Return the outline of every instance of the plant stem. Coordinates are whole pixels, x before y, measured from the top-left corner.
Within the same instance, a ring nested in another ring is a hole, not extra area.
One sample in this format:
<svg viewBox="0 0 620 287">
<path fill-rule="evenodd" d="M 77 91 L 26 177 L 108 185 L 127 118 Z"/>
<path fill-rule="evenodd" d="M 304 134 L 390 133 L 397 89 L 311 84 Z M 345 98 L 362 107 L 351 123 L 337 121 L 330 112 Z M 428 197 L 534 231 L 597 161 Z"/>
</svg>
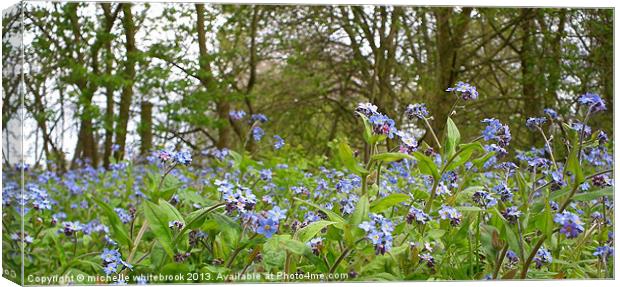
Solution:
<svg viewBox="0 0 620 287">
<path fill-rule="evenodd" d="M 431 134 L 439 150 L 440 152 L 442 148 L 442 147 L 433 129 L 428 121 L 428 119 L 424 117 L 422 117 L 422 118 L 424 122 Z"/>
<path fill-rule="evenodd" d="M 506 242 L 503 247 L 496 264 L 493 275 L 492 279 L 497 279 L 498 274 L 505 257 L 508 250 L 508 245 Z"/>
<path fill-rule="evenodd" d="M 365 239 L 366 238 L 362 238 L 358 240 L 353 244 L 353 247 L 348 248 L 343 251 L 343 252 L 337 259 L 329 270 L 329 274 L 333 274 L 338 266 L 341 262 L 353 249 L 357 244 Z"/>
</svg>

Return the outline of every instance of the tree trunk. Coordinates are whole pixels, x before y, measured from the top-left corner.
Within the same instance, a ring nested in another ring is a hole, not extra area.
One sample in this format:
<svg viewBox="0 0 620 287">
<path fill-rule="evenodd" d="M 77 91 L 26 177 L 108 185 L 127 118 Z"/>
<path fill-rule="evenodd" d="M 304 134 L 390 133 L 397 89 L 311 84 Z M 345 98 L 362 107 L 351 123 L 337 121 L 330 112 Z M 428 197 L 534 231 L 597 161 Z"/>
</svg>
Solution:
<svg viewBox="0 0 620 287">
<path fill-rule="evenodd" d="M 115 160 L 122 160 L 124 157 L 124 152 L 126 144 L 126 141 L 128 122 L 130 118 L 130 108 L 133 96 L 133 86 L 135 75 L 135 67 L 137 56 L 137 50 L 135 44 L 135 26 L 131 9 L 132 4 L 124 3 L 122 4 L 123 15 L 122 22 L 125 33 L 125 38 L 126 58 L 124 70 L 124 78 L 125 82 L 122 88 L 119 112 L 119 117 L 116 128 L 116 143 L 118 147 L 114 154 Z"/>
<path fill-rule="evenodd" d="M 209 57 L 206 45 L 206 36 L 204 12 L 204 4 L 195 4 L 197 16 L 197 27 L 199 50 L 200 55 L 199 62 L 200 70 L 199 77 L 201 82 L 209 93 L 215 93 L 217 89 L 217 85 L 212 75 L 212 70 L 210 64 Z M 215 143 L 218 148 L 228 148 L 230 145 L 231 130 L 228 121 L 230 109 L 230 104 L 226 99 L 218 98 L 216 100 L 216 113 L 221 123 L 221 124 L 218 128 L 218 141 Z"/>
<path fill-rule="evenodd" d="M 152 131 L 152 110 L 153 104 L 147 101 L 143 101 L 141 104 L 141 109 L 140 136 L 141 140 L 140 153 L 143 156 L 147 156 L 150 151 L 151 151 L 152 147 L 152 140 L 153 136 Z"/>
</svg>

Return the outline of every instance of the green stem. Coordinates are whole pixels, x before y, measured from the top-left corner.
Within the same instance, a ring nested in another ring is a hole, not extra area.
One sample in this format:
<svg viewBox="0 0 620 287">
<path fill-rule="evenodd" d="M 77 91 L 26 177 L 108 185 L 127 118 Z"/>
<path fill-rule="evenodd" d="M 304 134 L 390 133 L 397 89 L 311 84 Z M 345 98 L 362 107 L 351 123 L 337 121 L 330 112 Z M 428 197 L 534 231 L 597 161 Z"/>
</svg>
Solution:
<svg viewBox="0 0 620 287">
<path fill-rule="evenodd" d="M 428 119 L 424 117 L 422 117 L 423 120 L 426 126 L 430 132 L 438 148 L 440 153 L 441 153 L 442 146 L 441 145 L 436 134 L 435 133 L 433 129 L 428 121 Z"/>
<path fill-rule="evenodd" d="M 497 261 L 496 264 L 493 275 L 492 279 L 497 279 L 501 266 L 503 263 L 505 257 L 508 250 L 508 244 L 506 243 L 503 248 Z"/>
</svg>

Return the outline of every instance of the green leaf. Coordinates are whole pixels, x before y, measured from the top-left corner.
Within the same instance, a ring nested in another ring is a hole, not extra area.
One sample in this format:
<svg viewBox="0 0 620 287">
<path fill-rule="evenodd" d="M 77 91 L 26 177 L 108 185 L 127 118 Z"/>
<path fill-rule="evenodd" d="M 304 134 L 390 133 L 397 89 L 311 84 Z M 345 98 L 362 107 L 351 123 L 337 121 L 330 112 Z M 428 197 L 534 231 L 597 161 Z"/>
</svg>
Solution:
<svg viewBox="0 0 620 287">
<path fill-rule="evenodd" d="M 361 175 L 368 174 L 368 171 L 358 163 L 357 159 L 355 158 L 351 149 L 348 144 L 342 141 L 338 145 L 338 153 L 339 157 L 343 164 L 346 168 L 353 172 Z"/>
<path fill-rule="evenodd" d="M 331 221 L 335 221 L 336 222 L 334 226 L 340 229 L 344 229 L 344 225 L 346 222 L 344 218 L 332 211 L 324 208 L 318 205 L 301 199 L 296 197 L 294 197 L 295 200 L 300 202 L 318 209 L 325 213 L 330 219 Z"/>
<path fill-rule="evenodd" d="M 123 244 L 130 248 L 132 243 L 124 226 L 117 214 L 113 209 L 113 208 L 106 203 L 93 196 L 91 197 L 96 204 L 101 208 L 104 214 L 107 218 L 109 222 L 112 229 L 113 237 L 118 240 Z"/>
<path fill-rule="evenodd" d="M 147 200 L 145 200 L 142 205 L 142 210 L 151 230 L 164 249 L 168 255 L 172 258 L 174 257 L 174 252 L 172 246 L 172 236 L 168 225 L 169 219 L 165 216 L 161 215 L 165 212 L 157 205 Z"/>
<path fill-rule="evenodd" d="M 162 211 L 167 217 L 168 219 L 172 220 L 176 220 L 182 222 L 185 226 L 185 221 L 179 211 L 172 205 L 168 202 L 162 199 L 159 199 L 159 206 Z"/>
<path fill-rule="evenodd" d="M 485 210 L 479 207 L 471 206 L 457 206 L 456 209 L 463 212 L 480 212 Z"/>
<path fill-rule="evenodd" d="M 428 235 L 429 238 L 434 239 L 440 239 L 446 232 L 446 230 L 440 229 L 431 229 L 433 230 L 429 230 Z"/>
<path fill-rule="evenodd" d="M 475 143 L 471 143 L 467 144 L 459 145 L 459 155 L 446 167 L 446 171 L 454 170 L 455 169 L 461 166 L 467 162 L 471 157 L 473 153 L 477 151 L 479 152 L 483 151 L 482 145 L 480 143 L 476 142 Z"/>
<path fill-rule="evenodd" d="M 422 153 L 416 151 L 412 153 L 414 154 L 413 155 L 417 160 L 418 166 L 421 172 L 425 174 L 433 176 L 434 180 L 439 180 L 440 177 L 439 172 L 435 163 L 431 158 L 427 156 Z"/>
<path fill-rule="evenodd" d="M 279 242 L 281 247 L 288 251 L 298 255 L 303 255 L 308 254 L 311 252 L 307 245 L 300 241 L 290 238 L 290 235 L 280 235 L 279 238 Z"/>
<path fill-rule="evenodd" d="M 456 148 L 460 141 L 460 133 L 458 129 L 453 121 L 450 117 L 447 118 L 446 129 L 446 136 L 444 146 L 445 144 L 445 158 L 450 158 L 456 152 Z"/>
<path fill-rule="evenodd" d="M 304 243 L 308 242 L 310 240 L 315 237 L 318 232 L 323 229 L 330 225 L 336 224 L 338 222 L 330 221 L 320 220 L 315 222 L 314 222 L 300 229 L 295 233 L 294 238 Z"/>
<path fill-rule="evenodd" d="M 613 187 L 607 187 L 596 191 L 592 191 L 586 192 L 573 196 L 573 200 L 576 201 L 588 201 L 602 197 L 606 196 L 611 197 L 614 195 L 614 191 Z"/>
<path fill-rule="evenodd" d="M 405 153 L 395 152 L 389 152 L 391 153 L 386 153 L 376 154 L 371 157 L 371 160 L 376 161 L 381 161 L 385 163 L 387 163 L 397 161 L 404 159 L 408 159 L 415 160 L 415 158 L 410 155 Z"/>
<path fill-rule="evenodd" d="M 357 112 L 356 112 L 360 117 L 363 121 L 364 127 L 364 133 L 363 135 L 364 139 L 367 143 L 372 145 L 373 136 L 372 129 L 371 125 L 368 119 L 364 114 Z"/>
<path fill-rule="evenodd" d="M 368 197 L 367 195 L 363 195 L 358 201 L 355 210 L 352 215 L 350 221 L 350 225 L 354 227 L 358 226 L 363 220 L 365 218 L 367 218 L 369 211 L 369 204 Z"/>
<path fill-rule="evenodd" d="M 408 195 L 400 193 L 394 193 L 375 201 L 371 204 L 371 209 L 370 207 L 371 212 L 376 213 L 381 212 L 393 206 L 406 201 L 410 200 L 410 197 Z"/>
</svg>

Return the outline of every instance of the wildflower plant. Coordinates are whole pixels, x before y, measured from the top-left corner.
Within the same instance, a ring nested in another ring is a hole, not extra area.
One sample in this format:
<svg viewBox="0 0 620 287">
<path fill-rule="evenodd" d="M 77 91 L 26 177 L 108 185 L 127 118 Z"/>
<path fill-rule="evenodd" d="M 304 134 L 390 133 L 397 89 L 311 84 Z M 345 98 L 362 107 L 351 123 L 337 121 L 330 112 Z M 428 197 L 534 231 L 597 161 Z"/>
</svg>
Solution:
<svg viewBox="0 0 620 287">
<path fill-rule="evenodd" d="M 494 118 L 475 119 L 482 127 L 473 135 L 462 135 L 457 125 L 462 109 L 482 96 L 474 86 L 460 81 L 443 96 L 454 96 L 454 104 L 446 119 L 437 119 L 425 104 L 413 103 L 401 108 L 406 121 L 424 129 L 424 138 L 389 117 L 395 112 L 367 102 L 351 108 L 361 131 L 359 140 L 338 138 L 329 144 L 331 156 L 312 160 L 298 155 L 293 144 L 271 131 L 267 115 L 232 109 L 229 116 L 244 141 L 241 150 L 212 148 L 197 153 L 182 149 L 163 149 L 152 154 L 145 163 L 115 161 L 109 171 L 86 166 L 60 174 L 22 169 L 28 179 L 22 190 L 21 182 L 7 176 L 2 190 L 7 219 L 16 221 L 5 230 L 9 242 L 32 255 L 32 267 L 65 270 L 86 270 L 102 275 L 138 275 L 127 283 L 146 283 L 143 275 L 162 271 L 228 275 L 264 272 L 347 274 L 349 280 L 508 279 L 607 277 L 613 268 L 614 213 L 611 139 L 605 133 L 588 126 L 589 119 L 607 108 L 604 100 L 590 93 L 578 98 L 577 119 L 546 109 L 521 124 L 542 142 L 528 150 L 515 150 L 510 125 Z M 23 231 L 17 229 L 17 220 L 22 212 L 29 227 Z M 436 120 L 445 123 L 441 131 L 434 129 Z"/>
</svg>

